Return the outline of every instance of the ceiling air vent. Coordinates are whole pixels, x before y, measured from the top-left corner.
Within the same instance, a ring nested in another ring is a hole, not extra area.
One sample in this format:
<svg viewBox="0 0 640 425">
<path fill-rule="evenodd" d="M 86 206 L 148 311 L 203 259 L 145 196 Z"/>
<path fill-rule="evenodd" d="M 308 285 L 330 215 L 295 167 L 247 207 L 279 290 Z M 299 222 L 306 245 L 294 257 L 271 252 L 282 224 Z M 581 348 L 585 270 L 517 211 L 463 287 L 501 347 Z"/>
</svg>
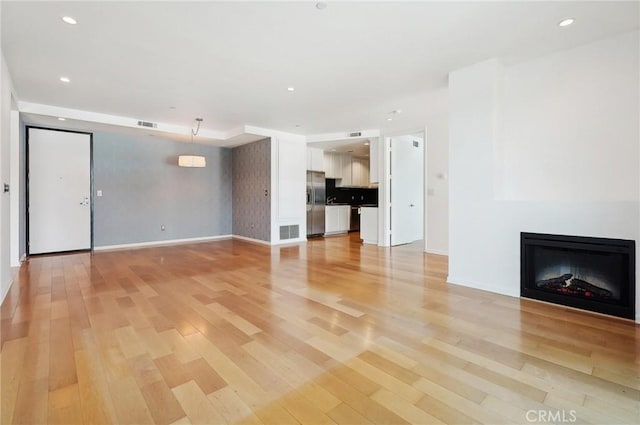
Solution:
<svg viewBox="0 0 640 425">
<path fill-rule="evenodd" d="M 157 128 L 157 123 L 150 122 L 144 121 L 138 121 L 138 126 L 149 128 Z"/>
<path fill-rule="evenodd" d="M 349 134 L 349 137 L 359 137 L 363 134 L 360 132 L 353 132 Z"/>
</svg>

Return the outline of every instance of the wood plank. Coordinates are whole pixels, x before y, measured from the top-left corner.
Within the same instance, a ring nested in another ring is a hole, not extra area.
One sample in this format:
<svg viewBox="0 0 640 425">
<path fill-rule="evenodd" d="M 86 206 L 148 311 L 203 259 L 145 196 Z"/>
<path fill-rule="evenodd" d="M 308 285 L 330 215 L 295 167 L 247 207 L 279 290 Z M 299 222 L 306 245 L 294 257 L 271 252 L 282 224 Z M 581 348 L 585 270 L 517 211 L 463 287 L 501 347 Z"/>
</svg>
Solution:
<svg viewBox="0 0 640 425">
<path fill-rule="evenodd" d="M 141 391 L 155 424 L 170 424 L 186 416 L 186 414 L 172 392 L 164 381 L 156 381 L 145 385 L 141 387 Z"/>
<path fill-rule="evenodd" d="M 193 424 L 220 424 L 225 423 L 225 419 L 213 406 L 195 382 L 190 381 L 172 389 L 173 393 L 190 420 Z"/>
</svg>

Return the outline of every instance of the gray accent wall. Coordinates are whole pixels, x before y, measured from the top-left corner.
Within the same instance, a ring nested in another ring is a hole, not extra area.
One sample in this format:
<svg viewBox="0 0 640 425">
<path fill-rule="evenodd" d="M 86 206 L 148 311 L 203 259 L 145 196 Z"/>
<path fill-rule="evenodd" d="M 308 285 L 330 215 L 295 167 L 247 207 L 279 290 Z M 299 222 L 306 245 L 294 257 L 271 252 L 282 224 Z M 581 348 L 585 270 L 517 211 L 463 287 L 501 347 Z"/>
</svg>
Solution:
<svg viewBox="0 0 640 425">
<path fill-rule="evenodd" d="M 194 144 L 188 144 L 157 137 L 137 137 L 128 135 L 105 133 L 93 133 L 94 190 L 94 247 L 146 242 L 227 235 L 232 233 L 232 153 L 230 149 Z M 205 155 L 207 163 L 205 168 L 183 168 L 177 166 L 177 157 L 181 154 Z M 97 190 L 102 190 L 103 197 L 97 197 Z"/>
<path fill-rule="evenodd" d="M 233 148 L 233 234 L 269 242 L 271 238 L 271 216 L 270 212 L 271 206 L 271 140 L 270 138 Z"/>
</svg>

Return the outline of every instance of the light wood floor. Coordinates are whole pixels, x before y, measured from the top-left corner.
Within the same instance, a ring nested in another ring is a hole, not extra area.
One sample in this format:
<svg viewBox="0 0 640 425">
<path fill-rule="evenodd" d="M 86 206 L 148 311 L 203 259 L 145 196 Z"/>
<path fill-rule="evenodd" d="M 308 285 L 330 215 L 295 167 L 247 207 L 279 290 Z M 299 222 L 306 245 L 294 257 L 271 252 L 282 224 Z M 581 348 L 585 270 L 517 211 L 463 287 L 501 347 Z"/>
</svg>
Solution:
<svg viewBox="0 0 640 425">
<path fill-rule="evenodd" d="M 361 246 L 353 235 L 312 241 L 302 246 L 271 248 L 235 240 L 125 251 L 32 258 L 26 263 L 2 308 L 1 391 L 2 423 L 43 424 L 249 423 L 266 424 L 357 424 L 376 423 L 397 424 L 538 423 L 550 418 L 556 423 L 628 424 L 640 422 L 640 327 L 625 321 L 446 284 L 447 257 L 425 255 L 411 248 L 385 249 Z"/>
</svg>

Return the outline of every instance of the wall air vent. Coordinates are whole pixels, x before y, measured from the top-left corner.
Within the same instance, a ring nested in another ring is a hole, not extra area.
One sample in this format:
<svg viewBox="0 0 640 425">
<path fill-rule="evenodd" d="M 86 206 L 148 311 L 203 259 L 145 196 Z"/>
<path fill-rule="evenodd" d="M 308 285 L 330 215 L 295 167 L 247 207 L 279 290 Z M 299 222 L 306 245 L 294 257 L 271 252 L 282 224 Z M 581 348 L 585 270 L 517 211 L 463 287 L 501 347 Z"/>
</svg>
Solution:
<svg viewBox="0 0 640 425">
<path fill-rule="evenodd" d="M 363 134 L 360 132 L 353 132 L 349 134 L 349 137 L 359 137 Z"/>
<path fill-rule="evenodd" d="M 288 225 L 284 226 L 280 226 L 280 240 L 295 239 L 299 237 L 299 225 Z"/>
<path fill-rule="evenodd" d="M 157 123 L 150 122 L 144 121 L 138 121 L 138 126 L 149 128 L 157 128 Z"/>
</svg>

